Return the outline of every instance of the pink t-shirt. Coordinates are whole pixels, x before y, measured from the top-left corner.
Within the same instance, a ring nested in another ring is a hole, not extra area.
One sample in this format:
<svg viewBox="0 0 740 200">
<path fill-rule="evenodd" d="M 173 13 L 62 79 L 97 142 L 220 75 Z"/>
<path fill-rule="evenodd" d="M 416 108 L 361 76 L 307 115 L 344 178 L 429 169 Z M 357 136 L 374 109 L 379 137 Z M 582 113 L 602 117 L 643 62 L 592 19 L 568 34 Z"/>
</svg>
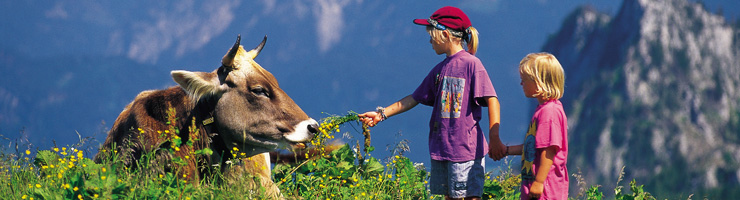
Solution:
<svg viewBox="0 0 740 200">
<path fill-rule="evenodd" d="M 533 116 L 524 141 L 522 160 L 522 176 L 521 199 L 529 199 L 530 188 L 534 181 L 539 168 L 540 160 L 540 156 L 544 149 L 551 146 L 555 146 L 559 149 L 554 156 L 553 163 L 544 184 L 544 192 L 540 199 L 561 199 L 565 200 L 568 196 L 569 179 L 566 166 L 567 162 L 568 145 L 567 138 L 567 119 L 562 104 L 559 100 L 550 100 L 538 106 Z"/>
</svg>

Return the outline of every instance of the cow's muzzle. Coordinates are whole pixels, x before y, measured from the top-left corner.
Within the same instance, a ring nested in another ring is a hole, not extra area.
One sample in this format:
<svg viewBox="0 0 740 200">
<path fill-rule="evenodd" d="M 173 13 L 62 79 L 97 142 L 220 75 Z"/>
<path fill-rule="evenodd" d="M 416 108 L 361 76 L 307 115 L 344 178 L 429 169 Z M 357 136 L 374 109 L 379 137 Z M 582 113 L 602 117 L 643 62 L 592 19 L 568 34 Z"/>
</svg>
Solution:
<svg viewBox="0 0 740 200">
<path fill-rule="evenodd" d="M 299 123 L 294 127 L 294 131 L 285 135 L 285 139 L 291 143 L 302 143 L 309 142 L 318 131 L 319 126 L 317 121 L 313 119 L 309 119 L 303 121 Z"/>
</svg>

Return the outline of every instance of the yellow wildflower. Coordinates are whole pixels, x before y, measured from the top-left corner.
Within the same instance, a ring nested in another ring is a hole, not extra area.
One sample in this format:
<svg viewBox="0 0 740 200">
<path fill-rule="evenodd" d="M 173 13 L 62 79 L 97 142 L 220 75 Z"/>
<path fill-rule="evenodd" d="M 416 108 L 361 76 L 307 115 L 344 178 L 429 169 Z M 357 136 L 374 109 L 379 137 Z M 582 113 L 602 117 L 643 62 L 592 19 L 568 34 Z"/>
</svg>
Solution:
<svg viewBox="0 0 740 200">
<path fill-rule="evenodd" d="M 30 150 L 26 150 L 25 152 L 28 156 L 29 154 L 30 156 L 31 152 Z"/>
</svg>

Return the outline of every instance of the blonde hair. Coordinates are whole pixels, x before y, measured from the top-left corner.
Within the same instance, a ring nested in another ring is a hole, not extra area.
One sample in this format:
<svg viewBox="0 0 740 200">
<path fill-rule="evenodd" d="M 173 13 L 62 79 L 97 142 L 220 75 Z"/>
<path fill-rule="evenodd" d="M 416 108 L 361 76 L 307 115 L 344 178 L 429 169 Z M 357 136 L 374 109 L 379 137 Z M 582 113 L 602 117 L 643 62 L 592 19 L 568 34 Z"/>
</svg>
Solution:
<svg viewBox="0 0 740 200">
<path fill-rule="evenodd" d="M 479 42 L 478 31 L 472 26 L 467 29 L 467 33 L 469 40 L 467 43 L 463 38 L 455 37 L 450 37 L 446 42 L 442 32 L 447 31 L 449 35 L 453 35 L 447 30 L 440 30 L 435 28 L 431 26 L 427 26 L 426 29 L 435 43 L 439 44 L 447 42 L 459 42 L 462 46 L 463 42 L 467 44 L 467 51 L 474 56 L 477 51 Z"/>
<path fill-rule="evenodd" d="M 519 68 L 519 72 L 525 77 L 529 78 L 534 81 L 537 87 L 537 92 L 534 96 L 547 100 L 558 99 L 562 98 L 564 91 L 564 80 L 565 78 L 564 71 L 561 65 L 554 55 L 544 52 L 539 53 L 532 53 L 527 55 L 520 61 Z"/>
</svg>

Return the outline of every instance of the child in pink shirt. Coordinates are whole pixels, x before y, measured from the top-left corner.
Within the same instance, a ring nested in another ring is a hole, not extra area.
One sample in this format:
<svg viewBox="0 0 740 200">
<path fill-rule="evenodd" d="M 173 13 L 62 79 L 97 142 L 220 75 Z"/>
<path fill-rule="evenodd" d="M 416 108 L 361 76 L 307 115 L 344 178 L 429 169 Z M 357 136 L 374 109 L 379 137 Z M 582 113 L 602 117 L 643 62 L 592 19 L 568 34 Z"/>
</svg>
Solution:
<svg viewBox="0 0 740 200">
<path fill-rule="evenodd" d="M 564 84 L 564 71 L 557 59 L 550 53 L 534 53 L 528 55 L 520 62 L 519 69 L 522 88 L 525 96 L 529 98 L 536 98 L 539 104 L 533 116 L 524 140 L 524 144 L 506 147 L 506 155 L 522 155 L 522 176 L 521 199 L 567 199 L 569 182 L 567 168 L 566 168 L 568 148 L 567 135 L 567 118 L 560 100 L 563 94 Z"/>
</svg>

